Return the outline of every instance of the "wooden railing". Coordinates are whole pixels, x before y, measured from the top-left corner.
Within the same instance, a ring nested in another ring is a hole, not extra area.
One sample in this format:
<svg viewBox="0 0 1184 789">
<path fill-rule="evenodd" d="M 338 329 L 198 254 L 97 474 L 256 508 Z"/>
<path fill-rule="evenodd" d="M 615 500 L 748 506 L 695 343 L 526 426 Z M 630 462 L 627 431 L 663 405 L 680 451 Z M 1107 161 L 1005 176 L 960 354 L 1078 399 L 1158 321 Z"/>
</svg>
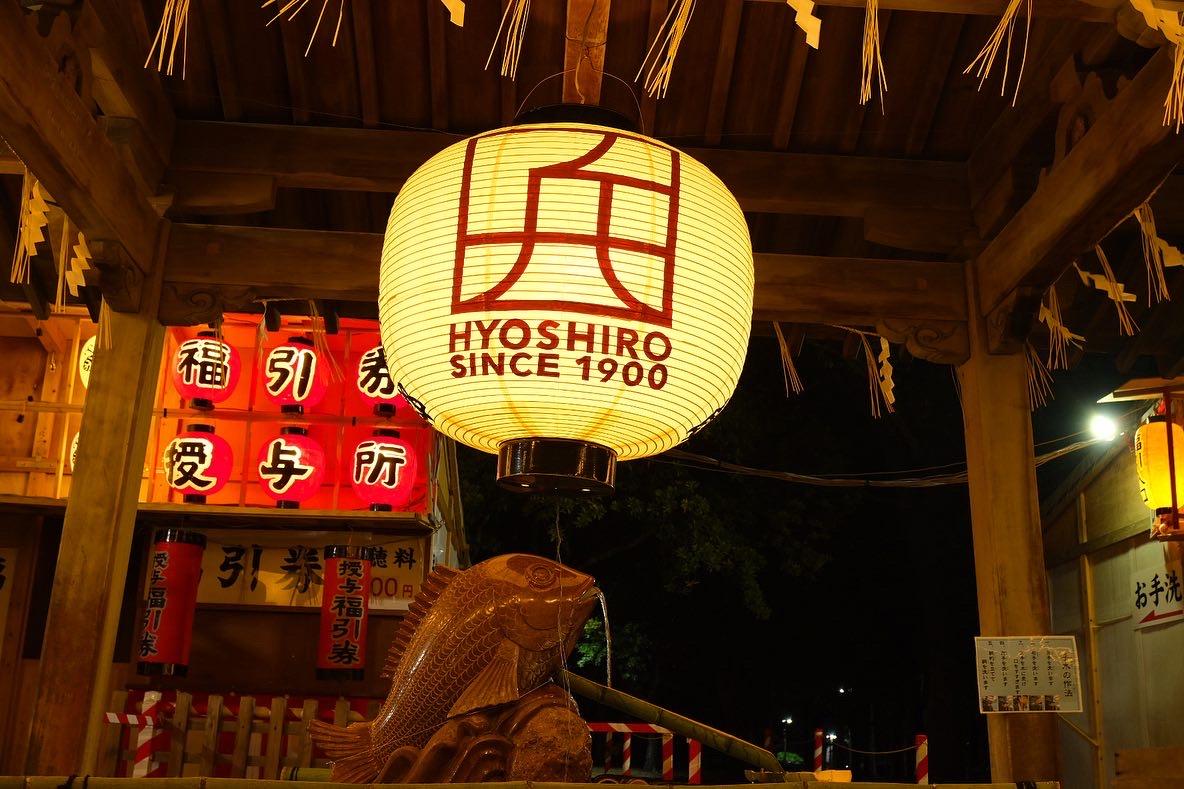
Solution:
<svg viewBox="0 0 1184 789">
<path fill-rule="evenodd" d="M 316 699 L 308 699 L 298 706 L 289 706 L 288 698 L 274 697 L 268 705 L 257 704 L 253 696 L 232 697 L 230 707 L 225 696 L 211 695 L 206 698 L 204 711 L 195 706 L 192 694 L 178 692 L 169 712 L 158 717 L 159 723 L 152 741 L 157 747 L 137 749 L 136 742 L 143 727 L 124 723 L 109 723 L 101 744 L 98 776 L 130 776 L 137 760 L 152 761 L 150 774 L 154 777 L 209 776 L 244 778 L 279 779 L 284 768 L 325 766 L 328 762 L 315 756 L 313 746 L 307 732 L 307 722 L 317 716 L 319 704 Z M 334 706 L 331 720 L 336 726 L 362 720 L 364 716 L 352 710 L 348 699 L 339 698 Z M 127 692 L 121 691 L 113 694 L 111 710 L 120 711 L 127 707 Z M 379 702 L 373 701 L 368 717 L 373 717 Z"/>
</svg>

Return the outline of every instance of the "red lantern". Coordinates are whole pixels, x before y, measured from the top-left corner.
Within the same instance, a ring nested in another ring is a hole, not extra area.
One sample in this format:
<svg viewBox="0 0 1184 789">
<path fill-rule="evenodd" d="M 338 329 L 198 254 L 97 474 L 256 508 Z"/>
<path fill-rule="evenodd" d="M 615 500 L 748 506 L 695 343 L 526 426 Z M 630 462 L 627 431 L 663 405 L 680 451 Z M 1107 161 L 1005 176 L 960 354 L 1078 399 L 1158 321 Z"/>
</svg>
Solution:
<svg viewBox="0 0 1184 789">
<path fill-rule="evenodd" d="M 265 443 L 259 452 L 257 467 L 261 485 L 268 496 L 276 500 L 279 508 L 298 508 L 300 503 L 314 496 L 318 491 L 324 474 L 325 458 L 322 448 L 316 441 L 309 437 L 305 428 L 289 426 L 281 429 L 279 436 Z"/>
<path fill-rule="evenodd" d="M 229 481 L 233 465 L 233 452 L 228 442 L 215 434 L 213 426 L 204 424 L 194 424 L 167 444 L 162 460 L 162 464 L 167 484 L 173 489 L 183 494 L 185 503 L 205 503 L 207 497 L 220 491 Z"/>
<path fill-rule="evenodd" d="M 215 404 L 223 402 L 232 395 L 241 374 L 241 360 L 235 348 L 220 340 L 213 331 L 202 331 L 194 338 L 186 340 L 179 345 L 173 360 L 171 374 L 175 389 L 182 397 L 187 399 L 192 407 L 199 410 L 211 410 Z"/>
<path fill-rule="evenodd" d="M 156 532 L 150 560 L 150 572 L 144 616 L 138 647 L 138 673 L 145 675 L 170 675 L 185 676 L 189 659 L 202 556 L 206 543 L 206 537 L 200 533 L 176 529 L 163 529 Z"/>
<path fill-rule="evenodd" d="M 362 399 L 373 405 L 375 416 L 393 417 L 399 408 L 405 407 L 406 403 L 390 375 L 386 361 L 384 349 L 380 344 L 366 351 L 359 359 L 356 381 L 357 388 Z"/>
<path fill-rule="evenodd" d="M 324 369 L 324 361 L 317 352 L 312 341 L 305 337 L 289 337 L 287 342 L 272 349 L 266 358 L 264 387 L 267 397 L 286 413 L 303 413 L 305 407 L 313 407 L 323 399 L 327 388 L 327 374 Z"/>
<path fill-rule="evenodd" d="M 317 660 L 317 679 L 362 679 L 365 663 L 368 604 L 371 575 L 372 550 L 368 547 L 333 545 L 324 548 L 325 567 Z"/>
<path fill-rule="evenodd" d="M 372 437 L 362 441 L 355 448 L 352 467 L 352 485 L 358 497 L 369 503 L 372 511 L 404 510 L 408 508 L 417 474 L 418 459 L 414 447 L 407 441 L 399 437 L 398 430 L 380 428 L 373 431 Z"/>
</svg>

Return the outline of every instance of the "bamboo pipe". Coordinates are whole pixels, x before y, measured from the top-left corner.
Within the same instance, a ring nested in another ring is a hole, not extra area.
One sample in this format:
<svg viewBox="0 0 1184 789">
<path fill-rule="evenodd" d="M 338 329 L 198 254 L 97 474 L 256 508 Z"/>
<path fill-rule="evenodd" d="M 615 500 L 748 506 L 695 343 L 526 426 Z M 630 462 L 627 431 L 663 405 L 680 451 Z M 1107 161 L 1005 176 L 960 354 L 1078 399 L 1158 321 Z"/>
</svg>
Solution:
<svg viewBox="0 0 1184 789">
<path fill-rule="evenodd" d="M 770 752 L 738 738 L 618 690 L 613 689 L 563 669 L 563 679 L 575 693 L 637 718 L 644 722 L 665 727 L 682 736 L 699 741 L 711 748 L 751 765 L 779 773 L 784 772 L 784 768 Z"/>
<path fill-rule="evenodd" d="M 280 774 L 280 780 L 292 781 L 315 782 L 330 782 L 330 769 L 326 768 L 306 767 L 282 767 Z"/>
</svg>

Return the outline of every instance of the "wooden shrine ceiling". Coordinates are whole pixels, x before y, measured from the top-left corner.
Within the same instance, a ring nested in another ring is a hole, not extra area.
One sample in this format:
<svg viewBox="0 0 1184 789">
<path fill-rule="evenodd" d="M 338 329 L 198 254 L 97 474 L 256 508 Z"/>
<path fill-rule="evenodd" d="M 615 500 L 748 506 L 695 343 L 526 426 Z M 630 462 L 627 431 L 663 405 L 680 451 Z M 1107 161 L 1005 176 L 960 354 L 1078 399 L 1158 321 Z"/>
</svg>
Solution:
<svg viewBox="0 0 1184 789">
<path fill-rule="evenodd" d="M 169 322 L 200 322 L 267 297 L 321 298 L 334 302 L 344 314 L 373 309 L 378 245 L 394 193 L 417 164 L 458 137 L 511 122 L 519 110 L 568 100 L 564 73 L 583 42 L 604 54 L 602 105 L 641 119 L 642 130 L 689 151 L 719 174 L 746 208 L 758 257 L 757 320 L 872 326 L 927 358 L 956 362 L 963 352 L 966 316 L 964 262 L 993 252 L 1011 260 L 1012 240 L 1001 234 L 1035 191 L 1043 170 L 1059 162 L 1163 43 L 1121 0 L 1037 0 L 1019 100 L 1011 107 L 1016 61 L 1004 97 L 999 66 L 982 89 L 964 70 L 994 30 L 1006 0 L 880 0 L 880 25 L 888 88 L 884 103 L 858 104 L 864 0 L 821 1 L 822 47 L 809 49 L 788 5 L 778 0 L 718 0 L 697 3 L 665 98 L 650 99 L 632 79 L 669 6 L 667 0 L 534 0 L 516 81 L 484 68 L 504 6 L 497 0 L 468 0 L 464 27 L 453 26 L 440 0 L 347 0 L 337 46 L 330 45 L 338 0 L 305 57 L 320 3 L 312 2 L 294 21 L 266 24 L 273 14 L 254 0 L 193 0 L 183 78 L 139 70 L 164 0 L 56 0 L 34 6 L 51 55 L 81 44 L 91 47 L 73 81 L 155 206 L 173 221 L 160 315 Z M 1061 278 L 1066 323 L 1089 336 L 1091 349 L 1159 357 L 1165 368 L 1183 364 L 1184 315 L 1170 304 L 1151 311 L 1131 305 L 1141 323 L 1169 328 L 1124 341 L 1115 332 L 1112 303 Z M 1065 270 L 1064 254 L 1051 254 L 1031 271 L 1002 265 L 988 306 L 1022 338 L 1034 315 L 1030 293 L 1039 277 Z M 1105 243 L 1118 276 L 1139 294 L 1143 275 L 1138 233 L 1120 232 Z M 1184 187 L 1171 178 L 1154 202 L 1162 235 L 1184 234 Z M 18 178 L 6 179 L 0 245 L 15 229 Z M 916 337 L 923 327 L 955 337 L 928 347 Z M 1109 215 L 1085 205 L 1073 223 L 1095 224 Z M 601 2 L 610 10 L 603 30 L 592 21 Z M 111 218 L 81 196 L 103 228 Z M 152 255 L 122 242 L 127 257 Z M 1142 167 L 1145 151 L 1137 150 L 1127 164 Z M 10 159 L 3 171 L 21 171 Z"/>
</svg>

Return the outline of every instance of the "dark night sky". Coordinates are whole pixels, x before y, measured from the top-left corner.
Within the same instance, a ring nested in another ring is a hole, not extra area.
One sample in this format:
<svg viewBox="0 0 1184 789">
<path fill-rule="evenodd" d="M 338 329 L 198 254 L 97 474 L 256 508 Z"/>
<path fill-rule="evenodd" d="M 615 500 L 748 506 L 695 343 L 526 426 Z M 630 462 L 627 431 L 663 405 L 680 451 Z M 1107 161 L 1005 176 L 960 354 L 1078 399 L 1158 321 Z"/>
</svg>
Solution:
<svg viewBox="0 0 1184 789">
<path fill-rule="evenodd" d="M 618 667 L 632 656 L 639 666 L 635 678 L 617 676 L 620 687 L 757 743 L 772 726 L 780 746 L 782 717 L 792 714 L 791 749 L 809 759 L 811 729 L 820 725 L 861 750 L 889 750 L 911 744 L 916 731 L 929 733 L 931 772 L 935 781 L 988 780 L 985 728 L 975 704 L 972 638 L 978 631 L 967 494 L 964 486 L 898 490 L 824 489 L 637 460 L 619 467 L 618 494 L 611 503 L 566 503 L 560 516 L 563 561 L 596 575 L 608 598 Z M 807 345 L 797 363 L 807 391 L 787 399 L 774 339 L 754 338 L 737 395 L 719 420 L 689 443 L 686 449 L 750 466 L 815 474 L 850 474 L 932 467 L 964 462 L 961 417 L 951 368 L 910 359 L 896 360 L 897 414 L 871 418 L 864 362 L 843 360 L 838 344 Z M 555 502 L 497 490 L 492 456 L 461 450 L 466 522 L 476 561 L 504 551 L 528 551 L 554 557 Z M 1056 400 L 1033 417 L 1037 443 L 1084 430 L 1094 401 L 1122 380 L 1108 358 L 1089 358 L 1072 373 L 1056 373 Z M 858 779 L 909 780 L 912 754 L 863 761 L 837 750 L 835 764 L 856 767 Z M 739 781 L 741 765 L 707 753 L 705 765 L 710 780 Z M 1046 491 L 1081 459 L 1055 461 L 1040 475 Z M 590 719 L 616 719 L 610 710 L 584 710 Z M 586 668 L 586 674 L 603 682 L 603 669 Z"/>
</svg>

